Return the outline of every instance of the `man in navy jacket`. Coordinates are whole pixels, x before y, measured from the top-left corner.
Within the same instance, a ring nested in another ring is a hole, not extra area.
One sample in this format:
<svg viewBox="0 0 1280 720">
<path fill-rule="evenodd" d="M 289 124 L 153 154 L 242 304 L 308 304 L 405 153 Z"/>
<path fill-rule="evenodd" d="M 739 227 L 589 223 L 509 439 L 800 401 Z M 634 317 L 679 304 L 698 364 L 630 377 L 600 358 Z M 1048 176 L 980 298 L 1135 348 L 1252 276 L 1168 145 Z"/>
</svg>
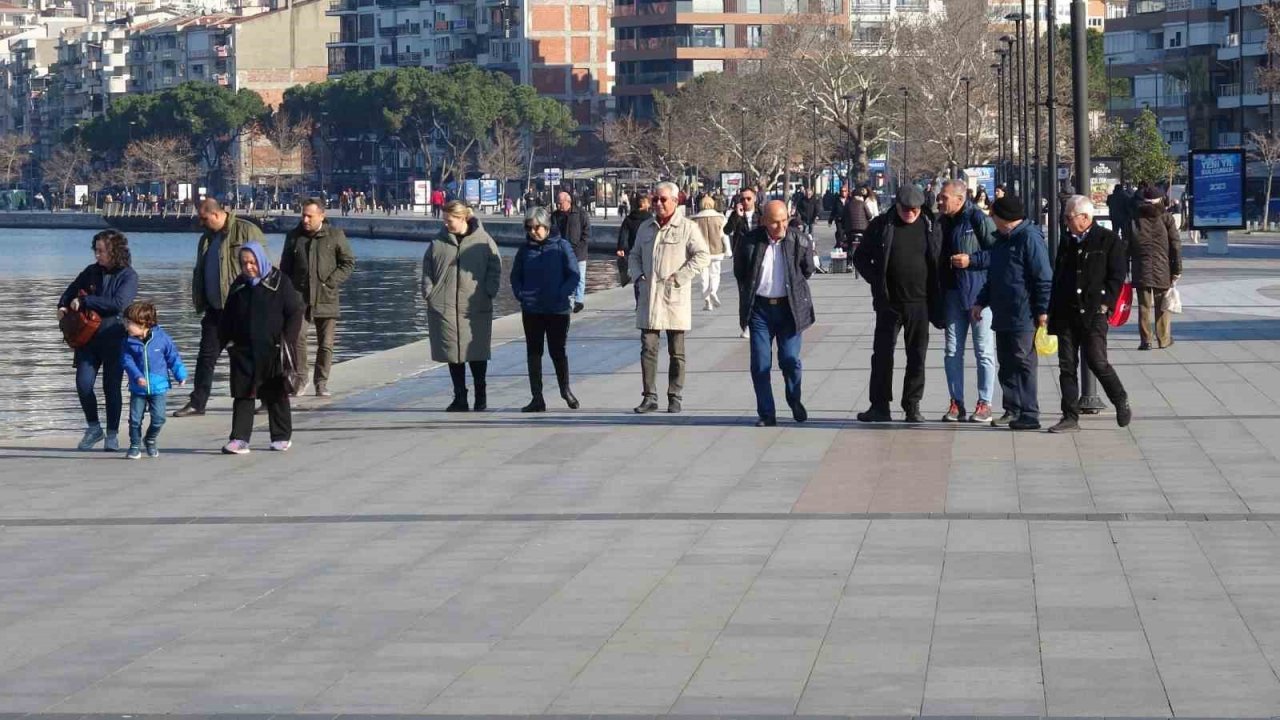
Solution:
<svg viewBox="0 0 1280 720">
<path fill-rule="evenodd" d="M 977 321 L 986 307 L 992 309 L 992 328 L 995 333 L 999 381 L 1002 389 L 1005 414 L 993 424 L 1016 430 L 1036 430 L 1040 428 L 1036 378 L 1037 358 L 1034 346 L 1035 327 L 1047 326 L 1052 277 L 1046 244 L 1041 230 L 1025 218 L 1022 201 L 1014 195 L 1006 195 L 993 203 L 992 213 L 997 229 L 998 241 L 990 250 L 952 256 L 953 266 L 958 268 L 973 267 L 987 270 L 987 280 L 979 293 L 971 312 L 972 320 Z"/>
</svg>

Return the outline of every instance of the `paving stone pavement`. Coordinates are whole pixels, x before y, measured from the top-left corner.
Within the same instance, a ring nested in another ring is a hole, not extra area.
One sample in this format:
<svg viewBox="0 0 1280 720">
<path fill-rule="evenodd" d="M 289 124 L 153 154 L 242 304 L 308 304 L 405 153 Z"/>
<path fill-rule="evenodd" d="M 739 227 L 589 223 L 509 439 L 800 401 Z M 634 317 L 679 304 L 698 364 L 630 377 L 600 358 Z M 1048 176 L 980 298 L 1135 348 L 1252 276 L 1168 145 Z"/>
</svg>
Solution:
<svg viewBox="0 0 1280 720">
<path fill-rule="evenodd" d="M 70 451 L 70 437 L 5 441 L 0 449 L 0 717 L 359 717 L 393 715 L 650 716 L 843 716 L 1268 717 L 1280 714 L 1280 320 L 1266 309 L 1280 284 L 1280 245 L 1260 241 L 1214 259 L 1189 246 L 1184 292 L 1188 311 L 1174 321 L 1175 346 L 1139 354 L 1133 325 L 1113 333 L 1111 354 L 1133 398 L 1135 423 L 1122 431 L 1108 414 L 1086 418 L 1078 435 L 1022 434 L 962 424 L 859 426 L 852 415 L 866 405 L 872 322 L 866 285 L 849 274 L 814 279 L 819 324 L 806 334 L 803 358 L 810 422 L 755 429 L 745 341 L 737 338 L 735 292 L 726 283 L 724 308 L 695 313 L 684 414 L 639 416 L 638 346 L 628 288 L 595 295 L 572 323 L 570 355 L 582 410 L 521 415 L 528 389 L 518 319 L 497 321 L 488 413 L 444 414 L 449 382 L 445 368 L 427 366 L 422 343 L 336 367 L 333 401 L 301 400 L 293 450 L 266 453 L 264 430 L 247 458 L 217 455 L 230 423 L 225 399 L 207 417 L 167 423 L 158 461 Z M 946 407 L 940 332 L 932 333 L 926 414 L 940 416 Z M 1041 400 L 1048 418 L 1057 404 L 1055 361 L 1040 368 Z"/>
</svg>

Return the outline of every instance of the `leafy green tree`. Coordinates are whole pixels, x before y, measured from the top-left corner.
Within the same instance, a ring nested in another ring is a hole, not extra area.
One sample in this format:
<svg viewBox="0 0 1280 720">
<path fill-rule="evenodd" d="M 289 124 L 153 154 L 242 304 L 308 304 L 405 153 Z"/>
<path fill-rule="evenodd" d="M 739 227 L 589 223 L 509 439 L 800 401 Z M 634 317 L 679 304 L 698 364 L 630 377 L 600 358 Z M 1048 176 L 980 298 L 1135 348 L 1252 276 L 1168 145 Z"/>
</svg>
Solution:
<svg viewBox="0 0 1280 720">
<path fill-rule="evenodd" d="M 1105 148 L 1122 159 L 1126 181 L 1136 183 L 1152 183 L 1167 182 L 1177 168 L 1176 163 L 1170 156 L 1170 148 L 1160 132 L 1156 115 L 1149 109 L 1143 109 L 1131 127 L 1117 126 L 1117 131 L 1113 133 L 1112 146 Z"/>
</svg>

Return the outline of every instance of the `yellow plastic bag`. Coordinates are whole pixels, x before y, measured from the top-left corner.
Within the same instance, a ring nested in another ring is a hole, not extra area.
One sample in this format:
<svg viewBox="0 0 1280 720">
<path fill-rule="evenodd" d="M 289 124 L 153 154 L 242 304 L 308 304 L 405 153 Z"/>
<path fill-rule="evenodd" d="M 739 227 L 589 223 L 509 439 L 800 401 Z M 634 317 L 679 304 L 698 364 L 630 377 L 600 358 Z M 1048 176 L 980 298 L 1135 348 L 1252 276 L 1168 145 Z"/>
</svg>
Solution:
<svg viewBox="0 0 1280 720">
<path fill-rule="evenodd" d="M 1045 356 L 1056 355 L 1058 351 L 1058 339 L 1056 335 L 1048 335 L 1046 326 L 1039 326 L 1035 333 L 1034 340 L 1034 344 L 1036 351 L 1039 355 Z"/>
</svg>

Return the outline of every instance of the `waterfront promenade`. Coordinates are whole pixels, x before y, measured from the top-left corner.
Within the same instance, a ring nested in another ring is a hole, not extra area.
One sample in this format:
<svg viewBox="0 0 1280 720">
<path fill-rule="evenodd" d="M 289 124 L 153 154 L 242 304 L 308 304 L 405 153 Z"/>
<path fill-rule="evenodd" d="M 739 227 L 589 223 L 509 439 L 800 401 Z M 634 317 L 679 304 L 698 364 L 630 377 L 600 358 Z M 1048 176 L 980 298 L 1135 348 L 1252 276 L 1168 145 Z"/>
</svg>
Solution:
<svg viewBox="0 0 1280 720">
<path fill-rule="evenodd" d="M 632 415 L 641 393 L 630 288 L 594 294 L 571 328 L 569 351 L 582 410 L 568 411 L 551 392 L 546 415 L 521 415 L 528 391 L 518 318 L 497 321 L 488 413 L 445 415 L 449 378 L 419 343 L 336 366 L 333 400 L 299 402 L 293 451 L 266 453 L 263 427 L 248 458 L 219 456 L 230 422 L 226 398 L 205 418 L 169 421 L 158 461 L 68 451 L 74 436 L 6 442 L 0 450 L 0 713 L 258 714 L 762 715 L 1268 717 L 1280 712 L 1280 246 L 1262 242 L 1214 259 L 1190 246 L 1173 348 L 1140 354 L 1133 325 L 1112 334 L 1112 358 L 1133 398 L 1134 423 L 1121 431 L 1110 414 L 1087 418 L 1079 435 L 1022 434 L 968 425 L 859 425 L 852 416 L 865 407 L 873 320 L 866 285 L 849 274 L 814 278 L 818 323 L 804 338 L 805 396 L 812 420 L 758 429 L 731 285 L 718 312 L 695 311 L 683 414 Z M 939 331 L 932 334 L 924 410 L 932 421 L 946 409 Z M 1040 394 L 1046 420 L 1057 415 L 1056 363 L 1041 364 Z"/>
</svg>

